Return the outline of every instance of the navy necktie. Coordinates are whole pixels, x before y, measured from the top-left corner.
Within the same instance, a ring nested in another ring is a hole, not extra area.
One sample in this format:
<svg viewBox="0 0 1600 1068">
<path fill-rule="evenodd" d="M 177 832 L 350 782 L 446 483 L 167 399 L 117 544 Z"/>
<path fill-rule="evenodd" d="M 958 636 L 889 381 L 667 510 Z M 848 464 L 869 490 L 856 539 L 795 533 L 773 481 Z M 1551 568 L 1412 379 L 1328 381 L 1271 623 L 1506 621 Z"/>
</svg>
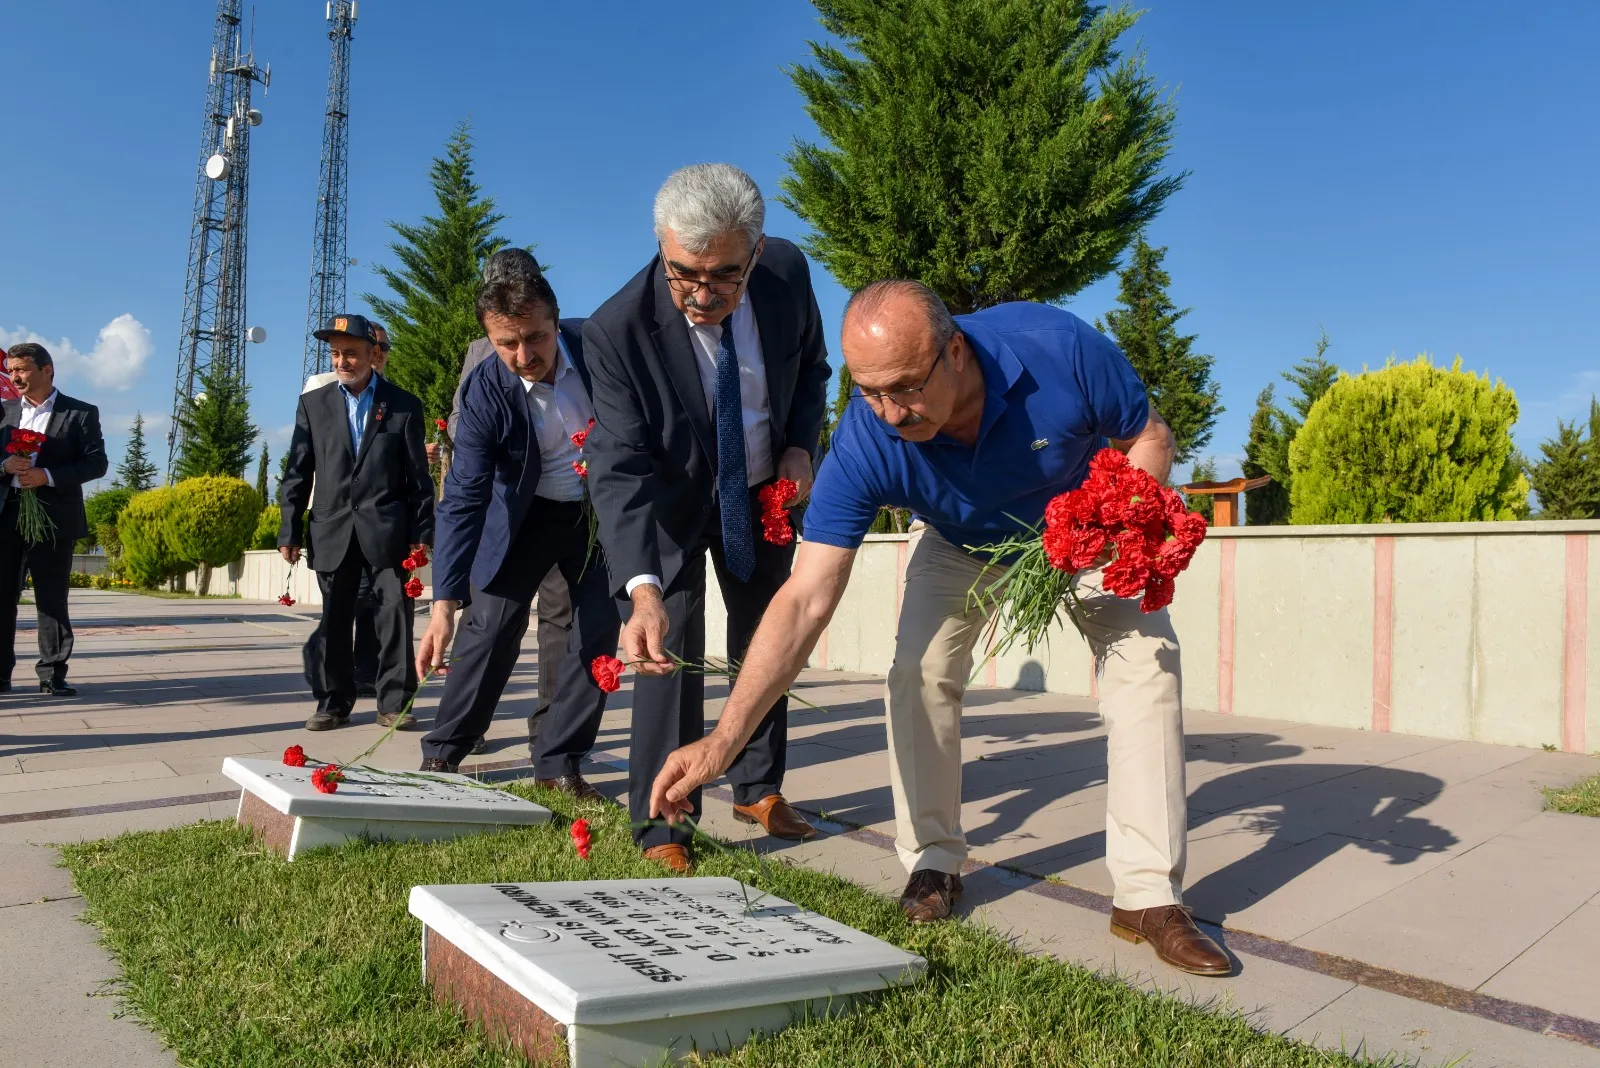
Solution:
<svg viewBox="0 0 1600 1068">
<path fill-rule="evenodd" d="M 738 361 L 731 316 L 724 320 L 716 357 L 715 414 L 717 437 L 717 488 L 720 504 L 725 567 L 741 581 L 748 581 L 754 570 L 754 556 Z"/>
</svg>

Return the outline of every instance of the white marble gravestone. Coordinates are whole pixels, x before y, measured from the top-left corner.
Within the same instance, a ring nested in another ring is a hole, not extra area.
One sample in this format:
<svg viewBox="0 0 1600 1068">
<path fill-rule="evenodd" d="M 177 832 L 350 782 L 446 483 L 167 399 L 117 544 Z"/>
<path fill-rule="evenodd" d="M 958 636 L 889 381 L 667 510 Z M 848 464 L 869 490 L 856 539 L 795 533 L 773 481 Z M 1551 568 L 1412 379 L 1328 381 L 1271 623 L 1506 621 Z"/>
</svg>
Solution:
<svg viewBox="0 0 1600 1068">
<path fill-rule="evenodd" d="M 461 774 L 429 773 L 425 779 L 405 773 L 347 769 L 334 794 L 318 792 L 310 781 L 314 766 L 292 767 L 275 760 L 228 757 L 223 764 L 223 773 L 242 787 L 237 822 L 253 828 L 266 844 L 292 859 L 303 850 L 363 837 L 396 840 L 439 840 L 510 826 L 543 823 L 551 818 L 550 810 L 504 791 L 488 788 Z"/>
<path fill-rule="evenodd" d="M 662 878 L 658 879 L 413 887 L 408 910 L 423 923 L 423 971 L 436 999 L 453 1003 L 466 1017 L 508 1037 L 536 1063 L 566 1044 L 572 1068 L 659 1064 L 662 1057 L 735 1048 L 757 1032 L 779 1031 L 804 1015 L 834 1014 L 846 1008 L 851 996 L 917 980 L 926 968 L 923 958 L 728 878 Z"/>
</svg>

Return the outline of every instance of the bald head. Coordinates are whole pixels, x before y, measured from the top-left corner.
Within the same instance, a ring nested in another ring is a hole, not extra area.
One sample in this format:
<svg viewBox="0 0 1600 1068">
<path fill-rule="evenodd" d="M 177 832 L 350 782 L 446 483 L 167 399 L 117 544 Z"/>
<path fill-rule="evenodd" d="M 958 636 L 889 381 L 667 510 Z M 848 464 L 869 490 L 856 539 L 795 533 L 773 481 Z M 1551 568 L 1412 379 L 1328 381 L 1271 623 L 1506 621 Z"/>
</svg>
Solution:
<svg viewBox="0 0 1600 1068">
<path fill-rule="evenodd" d="M 931 289 L 914 281 L 892 280 L 873 283 L 856 292 L 846 307 L 841 334 L 843 354 L 850 373 L 870 406 L 908 441 L 926 441 L 954 418 L 959 422 L 976 394 L 981 414 L 982 376 L 945 304 Z"/>
</svg>

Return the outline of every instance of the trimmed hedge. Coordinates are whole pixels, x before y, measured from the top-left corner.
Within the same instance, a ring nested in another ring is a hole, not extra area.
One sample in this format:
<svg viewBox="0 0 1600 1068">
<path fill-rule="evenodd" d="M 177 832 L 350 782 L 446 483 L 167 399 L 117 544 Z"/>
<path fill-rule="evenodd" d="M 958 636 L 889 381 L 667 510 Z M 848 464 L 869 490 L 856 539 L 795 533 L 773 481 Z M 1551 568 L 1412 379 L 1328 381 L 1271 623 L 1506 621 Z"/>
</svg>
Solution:
<svg viewBox="0 0 1600 1068">
<path fill-rule="evenodd" d="M 252 540 L 251 548 L 259 550 L 268 550 L 276 548 L 281 524 L 281 510 L 277 505 L 268 504 L 261 512 L 257 520 Z"/>
<path fill-rule="evenodd" d="M 138 493 L 122 511 L 117 523 L 117 531 L 122 543 L 124 567 L 129 578 L 138 585 L 153 588 L 185 568 L 186 563 L 175 549 L 166 530 L 166 516 L 172 506 L 174 491 L 166 486 Z"/>
<path fill-rule="evenodd" d="M 171 506 L 165 521 L 167 534 L 177 556 L 187 563 L 224 566 L 236 560 L 251 545 L 261 506 L 260 498 L 252 486 L 240 479 L 221 475 L 208 475 L 184 480 L 172 488 Z"/>
</svg>

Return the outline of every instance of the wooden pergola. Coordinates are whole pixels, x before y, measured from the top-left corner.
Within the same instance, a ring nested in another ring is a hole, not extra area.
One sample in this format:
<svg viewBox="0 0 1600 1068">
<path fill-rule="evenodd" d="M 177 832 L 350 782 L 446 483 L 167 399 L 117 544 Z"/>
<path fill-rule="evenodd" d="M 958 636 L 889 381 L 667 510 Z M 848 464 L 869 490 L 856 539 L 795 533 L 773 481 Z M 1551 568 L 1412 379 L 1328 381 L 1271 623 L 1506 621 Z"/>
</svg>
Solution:
<svg viewBox="0 0 1600 1068">
<path fill-rule="evenodd" d="M 1239 526 L 1239 495 L 1244 491 L 1256 489 L 1271 482 L 1270 476 L 1261 476 L 1254 478 L 1237 478 L 1223 482 L 1213 481 L 1196 482 L 1178 487 L 1187 495 L 1209 495 L 1214 497 L 1214 513 L 1212 526 L 1219 527 Z"/>
</svg>

